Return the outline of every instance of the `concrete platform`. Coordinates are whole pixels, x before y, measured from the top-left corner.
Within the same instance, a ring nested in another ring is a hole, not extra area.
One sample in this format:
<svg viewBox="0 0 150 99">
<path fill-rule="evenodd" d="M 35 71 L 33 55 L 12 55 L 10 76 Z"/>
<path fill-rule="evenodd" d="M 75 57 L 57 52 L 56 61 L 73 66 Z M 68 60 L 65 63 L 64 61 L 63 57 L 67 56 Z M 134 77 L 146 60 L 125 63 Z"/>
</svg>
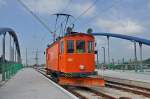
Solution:
<svg viewBox="0 0 150 99">
<path fill-rule="evenodd" d="M 26 68 L 20 71 L 11 79 L 2 86 L 0 88 L 0 99 L 72 99 L 76 98 L 75 96 L 70 93 L 59 86 L 58 86 L 47 78 L 45 77 L 41 74 L 33 69 L 30 68 Z"/>
<path fill-rule="evenodd" d="M 98 74 L 103 76 L 105 80 L 117 82 L 126 84 L 133 85 L 141 87 L 149 88 L 150 90 L 150 75 L 148 72 L 147 74 L 145 73 L 136 72 L 124 71 L 120 71 L 106 70 L 97 70 L 99 69 L 95 70 L 98 71 Z"/>
</svg>

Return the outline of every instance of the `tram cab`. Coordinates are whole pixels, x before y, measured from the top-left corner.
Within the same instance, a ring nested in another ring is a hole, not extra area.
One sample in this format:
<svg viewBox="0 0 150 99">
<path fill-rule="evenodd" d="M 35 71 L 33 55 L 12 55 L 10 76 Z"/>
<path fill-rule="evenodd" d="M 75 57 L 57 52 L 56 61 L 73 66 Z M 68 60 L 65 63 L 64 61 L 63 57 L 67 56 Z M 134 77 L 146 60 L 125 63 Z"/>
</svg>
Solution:
<svg viewBox="0 0 150 99">
<path fill-rule="evenodd" d="M 93 71 L 94 71 L 95 67 L 94 56 L 94 37 L 91 35 L 80 33 L 74 33 L 76 34 L 69 35 L 60 40 L 60 52 L 59 59 L 60 61 L 59 65 L 60 69 L 61 72 L 70 73 L 70 72 L 73 73 L 77 73 L 79 72 L 83 73 L 87 72 L 85 73 L 89 73 Z"/>
</svg>

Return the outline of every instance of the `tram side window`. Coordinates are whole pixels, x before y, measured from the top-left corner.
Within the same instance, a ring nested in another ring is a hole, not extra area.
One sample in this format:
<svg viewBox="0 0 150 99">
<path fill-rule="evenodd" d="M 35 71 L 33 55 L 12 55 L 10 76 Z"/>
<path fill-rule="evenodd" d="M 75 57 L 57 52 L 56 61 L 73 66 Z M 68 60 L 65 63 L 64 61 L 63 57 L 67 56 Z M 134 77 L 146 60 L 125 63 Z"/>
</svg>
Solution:
<svg viewBox="0 0 150 99">
<path fill-rule="evenodd" d="M 72 40 L 67 40 L 67 53 L 73 53 L 74 51 L 74 41 Z"/>
<path fill-rule="evenodd" d="M 64 53 L 64 42 L 61 42 L 61 53 Z"/>
<path fill-rule="evenodd" d="M 77 40 L 76 43 L 76 49 L 77 53 L 84 53 L 85 51 L 85 41 L 83 40 Z"/>
<path fill-rule="evenodd" d="M 93 51 L 93 42 L 92 41 L 88 41 L 88 53 L 92 53 Z"/>
</svg>

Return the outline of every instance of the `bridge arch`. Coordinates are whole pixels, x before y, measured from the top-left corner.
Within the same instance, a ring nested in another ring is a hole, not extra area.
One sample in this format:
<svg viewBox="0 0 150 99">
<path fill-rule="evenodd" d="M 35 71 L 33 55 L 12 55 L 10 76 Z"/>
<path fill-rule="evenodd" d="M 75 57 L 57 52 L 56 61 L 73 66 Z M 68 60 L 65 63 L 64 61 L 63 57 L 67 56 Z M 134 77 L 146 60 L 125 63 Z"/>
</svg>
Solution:
<svg viewBox="0 0 150 99">
<path fill-rule="evenodd" d="M 18 61 L 16 62 L 21 63 L 21 56 L 19 42 L 17 36 L 14 30 L 10 28 L 0 28 L 0 36 L 3 35 L 3 53 L 2 58 L 5 59 L 5 37 L 6 33 L 10 33 L 9 34 L 13 39 L 16 49 L 18 57 L 17 58 Z"/>
<path fill-rule="evenodd" d="M 139 42 L 139 43 L 144 44 L 150 46 L 150 40 L 145 39 L 131 36 L 121 34 L 109 33 L 92 33 L 92 35 L 97 36 L 103 36 L 112 37 L 124 39 L 132 41 Z"/>
<path fill-rule="evenodd" d="M 134 42 L 134 61 L 137 62 L 136 47 L 136 42 L 140 43 L 139 44 L 140 52 L 140 71 L 144 71 L 143 70 L 142 64 L 143 66 L 142 61 L 142 44 L 144 44 L 150 46 L 150 40 L 137 37 L 120 34 L 112 33 L 104 33 L 100 32 L 102 33 L 92 33 L 92 35 L 97 36 L 106 36 L 107 37 L 108 49 L 108 65 L 110 62 L 110 58 L 109 43 L 109 37 L 121 38 L 122 39 L 129 40 Z M 136 69 L 138 67 L 135 67 L 135 71 Z"/>
</svg>

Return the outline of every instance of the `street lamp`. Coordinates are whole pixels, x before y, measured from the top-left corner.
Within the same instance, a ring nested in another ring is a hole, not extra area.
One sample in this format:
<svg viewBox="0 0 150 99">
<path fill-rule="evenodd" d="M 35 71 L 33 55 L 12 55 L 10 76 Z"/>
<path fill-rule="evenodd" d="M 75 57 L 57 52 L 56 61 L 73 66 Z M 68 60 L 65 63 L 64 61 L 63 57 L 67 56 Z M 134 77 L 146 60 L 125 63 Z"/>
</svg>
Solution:
<svg viewBox="0 0 150 99">
<path fill-rule="evenodd" d="M 104 65 L 105 63 L 105 47 L 102 47 L 103 51 L 103 56 L 104 58 L 103 57 L 104 61 Z"/>
</svg>

